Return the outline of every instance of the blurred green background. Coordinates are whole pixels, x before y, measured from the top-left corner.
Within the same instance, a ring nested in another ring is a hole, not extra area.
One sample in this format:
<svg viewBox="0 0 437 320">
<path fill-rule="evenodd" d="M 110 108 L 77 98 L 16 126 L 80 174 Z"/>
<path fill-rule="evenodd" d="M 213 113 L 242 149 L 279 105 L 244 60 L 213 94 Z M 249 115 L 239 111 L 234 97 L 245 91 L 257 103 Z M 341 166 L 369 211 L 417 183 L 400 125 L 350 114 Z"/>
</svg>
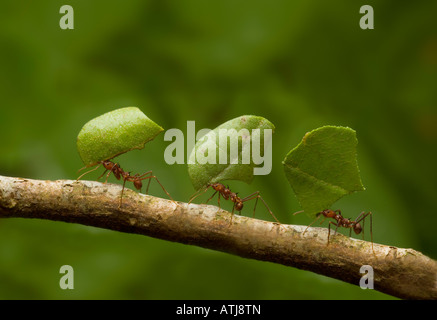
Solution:
<svg viewBox="0 0 437 320">
<path fill-rule="evenodd" d="M 373 212 L 373 236 L 376 243 L 416 249 L 436 259 L 437 188 L 436 157 L 437 131 L 437 1 L 401 1 L 220 0 L 40 1 L 2 0 L 0 16 L 0 174 L 37 179 L 75 179 L 82 164 L 76 149 L 76 135 L 87 121 L 105 112 L 124 106 L 136 106 L 165 129 L 178 128 L 185 132 L 187 120 L 196 120 L 196 129 L 213 128 L 230 119 L 245 114 L 264 116 L 277 126 L 273 141 L 273 170 L 269 176 L 257 176 L 251 185 L 235 182 L 228 184 L 242 195 L 258 190 L 280 220 L 285 223 L 308 225 L 312 220 L 304 215 L 292 216 L 300 208 L 284 175 L 281 162 L 288 151 L 298 144 L 306 132 L 326 124 L 348 126 L 356 129 L 359 142 L 358 161 L 366 190 L 341 199 L 333 208 L 340 208 L 347 217 L 355 217 L 363 210 Z M 254 261 L 223 253 L 156 239 L 60 222 L 3 218 L 0 222 L 0 299 L 388 299 L 393 297 L 308 272 L 264 262 Z M 187 201 L 194 191 L 188 176 L 186 165 L 167 165 L 162 157 L 168 144 L 162 134 L 143 149 L 127 153 L 117 158 L 123 168 L 133 172 L 153 171 L 176 200 Z M 361 30 L 359 8 L 365 4 L 373 5 L 375 13 L 375 30 Z M 73 266 L 75 273 L 75 290 L 61 290 L 59 268 L 66 264 Z M 75 30 L 61 30 L 59 9 L 64 3 L 74 7 Z M 267 211 L 258 205 L 257 218 L 271 220 Z M 158 185 L 152 183 L 151 194 L 165 197 Z M 97 171 L 87 177 L 92 181 L 101 173 Z M 242 214 L 252 215 L 247 208 Z"/>
</svg>

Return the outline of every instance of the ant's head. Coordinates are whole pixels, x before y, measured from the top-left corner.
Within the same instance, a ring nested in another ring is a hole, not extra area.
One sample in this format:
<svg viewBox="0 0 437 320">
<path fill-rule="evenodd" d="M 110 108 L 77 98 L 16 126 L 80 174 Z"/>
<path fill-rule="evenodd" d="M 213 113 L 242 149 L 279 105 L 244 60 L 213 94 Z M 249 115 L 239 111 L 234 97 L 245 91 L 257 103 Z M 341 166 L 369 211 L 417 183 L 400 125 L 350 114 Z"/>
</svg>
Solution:
<svg viewBox="0 0 437 320">
<path fill-rule="evenodd" d="M 325 209 L 327 210 L 324 210 L 318 213 L 317 216 L 321 215 L 321 214 L 327 218 L 334 218 L 336 216 L 336 212 L 334 212 L 334 211 L 330 209 Z"/>
<path fill-rule="evenodd" d="M 112 169 L 112 166 L 113 168 L 115 164 L 109 160 L 105 160 L 101 162 L 102 164 L 105 168 L 105 169 L 110 170 Z"/>
<path fill-rule="evenodd" d="M 356 234 L 360 234 L 362 231 L 362 225 L 361 227 L 360 223 L 356 223 L 353 227 L 353 229 Z"/>
<path fill-rule="evenodd" d="M 210 184 L 209 187 L 211 187 L 215 190 L 217 191 L 221 191 L 221 190 L 225 189 L 224 185 L 220 183 L 212 183 L 214 184 Z"/>
</svg>

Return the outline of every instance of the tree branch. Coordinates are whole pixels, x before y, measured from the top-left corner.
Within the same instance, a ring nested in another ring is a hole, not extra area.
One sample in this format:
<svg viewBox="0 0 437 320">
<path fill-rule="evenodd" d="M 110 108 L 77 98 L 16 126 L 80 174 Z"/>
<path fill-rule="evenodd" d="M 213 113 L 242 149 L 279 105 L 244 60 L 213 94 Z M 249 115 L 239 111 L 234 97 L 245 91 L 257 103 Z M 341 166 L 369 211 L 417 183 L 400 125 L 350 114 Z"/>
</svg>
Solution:
<svg viewBox="0 0 437 320">
<path fill-rule="evenodd" d="M 120 185 L 86 181 L 59 180 L 55 181 L 44 181 L 0 176 L 0 218 L 18 217 L 44 219 L 76 223 L 129 233 L 135 233 L 176 242 L 193 245 L 234 254 L 242 257 L 277 263 L 310 271 L 358 285 L 362 276 L 359 269 L 364 265 L 371 265 L 374 271 L 374 289 L 397 297 L 409 299 L 437 299 L 437 262 L 417 251 L 378 244 L 374 244 L 374 254 L 370 242 L 354 239 L 339 234 L 332 236 L 327 247 L 327 228 L 309 228 L 303 236 L 306 226 L 280 224 L 234 215 L 215 206 L 179 203 L 137 193 L 129 189 L 125 189 L 121 208 L 119 208 Z"/>
</svg>

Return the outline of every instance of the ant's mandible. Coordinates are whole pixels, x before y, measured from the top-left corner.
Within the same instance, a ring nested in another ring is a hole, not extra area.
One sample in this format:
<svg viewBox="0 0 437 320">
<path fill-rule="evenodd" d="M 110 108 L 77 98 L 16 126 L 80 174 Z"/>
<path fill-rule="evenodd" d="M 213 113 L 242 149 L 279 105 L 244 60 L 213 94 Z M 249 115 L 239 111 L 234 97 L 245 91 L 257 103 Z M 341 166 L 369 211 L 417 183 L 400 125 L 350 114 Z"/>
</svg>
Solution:
<svg viewBox="0 0 437 320">
<path fill-rule="evenodd" d="M 323 223 L 326 218 L 332 218 L 337 222 L 329 221 L 328 230 L 328 238 L 327 245 L 329 245 L 331 224 L 335 226 L 335 233 L 337 233 L 338 226 L 339 227 L 349 228 L 349 236 L 351 236 L 352 229 L 356 235 L 362 233 L 364 238 L 364 222 L 366 217 L 370 215 L 370 232 L 371 238 L 372 250 L 374 253 L 373 244 L 372 219 L 372 212 L 365 213 L 363 210 L 360 214 L 355 220 L 344 218 L 340 210 L 333 210 L 327 209 L 322 211 L 317 214 L 317 217 L 303 232 L 304 235 L 308 228 L 322 216 L 324 217 L 320 224 Z M 302 212 L 302 211 L 294 213 L 296 214 Z M 362 222 L 362 225 L 359 223 Z"/>
<path fill-rule="evenodd" d="M 233 214 L 235 210 L 241 213 L 244 206 L 244 202 L 251 200 L 256 199 L 253 212 L 253 216 L 255 216 L 255 212 L 258 199 L 262 199 L 261 200 L 269 212 L 272 217 L 276 220 L 276 222 L 280 223 L 273 213 L 264 200 L 261 196 L 259 190 L 253 193 L 244 198 L 240 198 L 237 193 L 232 192 L 229 188 L 220 183 L 214 183 L 208 185 L 203 191 L 195 193 L 188 202 L 189 204 L 196 198 L 201 194 L 205 193 L 209 188 L 213 188 L 215 191 L 213 194 L 206 202 L 207 204 L 218 192 L 218 205 L 220 209 L 220 196 L 224 198 L 225 200 L 229 200 L 234 203 L 232 211 Z"/>
</svg>

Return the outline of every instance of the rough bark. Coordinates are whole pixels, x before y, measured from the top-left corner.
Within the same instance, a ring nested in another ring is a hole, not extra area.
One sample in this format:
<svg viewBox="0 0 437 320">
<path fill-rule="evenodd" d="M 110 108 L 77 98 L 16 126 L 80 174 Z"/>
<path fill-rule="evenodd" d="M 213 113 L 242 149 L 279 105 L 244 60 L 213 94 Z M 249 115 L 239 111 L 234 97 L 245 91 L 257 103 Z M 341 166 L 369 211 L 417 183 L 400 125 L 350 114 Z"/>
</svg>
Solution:
<svg viewBox="0 0 437 320">
<path fill-rule="evenodd" d="M 332 237 L 327 247 L 327 228 L 310 228 L 303 234 L 306 226 L 280 224 L 236 215 L 211 205 L 201 205 L 176 202 L 137 193 L 125 188 L 122 205 L 119 209 L 120 185 L 99 182 L 63 180 L 47 181 L 7 177 L 0 176 L 0 218 L 34 218 L 75 223 L 129 233 L 134 233 L 221 251 L 248 258 L 277 263 L 310 271 L 358 285 L 364 273 L 360 273 L 360 268 L 364 265 L 370 265 L 374 272 L 374 289 L 398 297 L 408 299 L 437 299 L 437 262 L 419 252 L 412 249 L 404 249 L 375 243 L 373 253 L 371 243 L 338 234 Z"/>
</svg>

